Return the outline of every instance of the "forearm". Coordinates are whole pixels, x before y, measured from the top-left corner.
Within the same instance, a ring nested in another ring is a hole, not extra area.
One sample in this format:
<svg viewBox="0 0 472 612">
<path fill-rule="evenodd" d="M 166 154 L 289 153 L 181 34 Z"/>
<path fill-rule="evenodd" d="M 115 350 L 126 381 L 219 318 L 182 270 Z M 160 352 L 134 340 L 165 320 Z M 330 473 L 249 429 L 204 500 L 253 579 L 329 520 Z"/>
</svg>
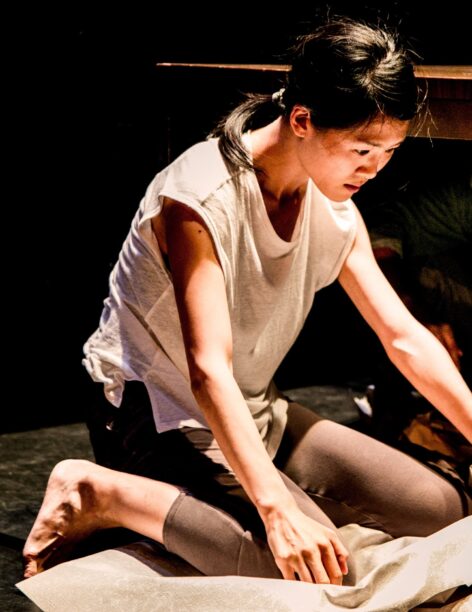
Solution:
<svg viewBox="0 0 472 612">
<path fill-rule="evenodd" d="M 189 213 L 187 206 L 173 201 L 165 203 L 165 236 L 186 353 L 193 393 L 234 473 L 258 510 L 266 529 L 268 545 L 283 576 L 293 580 L 297 576 L 302 580 L 342 584 L 342 572 L 347 573 L 347 551 L 335 532 L 306 516 L 298 507 L 268 455 L 247 405 L 232 374 L 232 358 L 233 344 L 231 319 L 227 300 L 225 279 L 217 257 L 211 235 L 197 215 Z M 155 230 L 160 246 L 163 240 L 158 226 Z"/>
<path fill-rule="evenodd" d="M 258 510 L 265 527 L 269 547 L 284 578 L 293 580 L 298 579 L 308 582 L 342 584 L 342 575 L 348 572 L 347 560 L 348 552 L 335 532 L 305 515 L 298 507 L 268 455 L 250 412 L 229 367 L 212 368 L 212 375 L 192 377 L 193 391 L 222 450 L 246 492 Z"/>
<path fill-rule="evenodd" d="M 268 455 L 250 412 L 240 390 L 229 369 L 222 365 L 221 371 L 194 377 L 192 386 L 195 397 L 203 412 L 221 449 L 249 497 L 263 517 L 271 508 L 289 506 L 295 503 Z"/>
<path fill-rule="evenodd" d="M 426 328 L 414 321 L 404 333 L 398 335 L 383 344 L 391 360 L 427 400 L 448 418 L 472 444 L 472 394 L 445 348 Z"/>
</svg>

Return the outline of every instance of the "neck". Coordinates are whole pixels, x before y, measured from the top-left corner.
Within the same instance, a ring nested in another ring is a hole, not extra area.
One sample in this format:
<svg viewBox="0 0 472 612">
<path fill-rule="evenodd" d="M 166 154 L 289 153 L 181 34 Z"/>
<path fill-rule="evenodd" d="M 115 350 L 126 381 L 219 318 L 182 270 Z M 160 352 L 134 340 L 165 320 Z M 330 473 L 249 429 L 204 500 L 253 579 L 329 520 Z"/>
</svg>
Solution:
<svg viewBox="0 0 472 612">
<path fill-rule="evenodd" d="M 307 174 L 300 168 L 295 150 L 296 138 L 287 124 L 280 116 L 277 120 L 251 133 L 252 154 L 255 167 L 259 170 L 258 178 L 261 189 L 268 206 L 279 205 L 296 200 L 302 199 L 306 189 L 308 178 Z"/>
</svg>

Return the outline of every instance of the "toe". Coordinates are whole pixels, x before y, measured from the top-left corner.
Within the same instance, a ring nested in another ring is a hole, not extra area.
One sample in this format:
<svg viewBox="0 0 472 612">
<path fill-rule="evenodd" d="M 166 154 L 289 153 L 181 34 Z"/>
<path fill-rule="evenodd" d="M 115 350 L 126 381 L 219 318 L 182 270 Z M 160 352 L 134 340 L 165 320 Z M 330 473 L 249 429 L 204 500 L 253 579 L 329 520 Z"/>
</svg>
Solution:
<svg viewBox="0 0 472 612">
<path fill-rule="evenodd" d="M 31 555 L 24 555 L 24 572 L 23 574 L 25 579 L 33 576 L 37 574 L 40 570 L 39 566 L 36 559 Z"/>
</svg>

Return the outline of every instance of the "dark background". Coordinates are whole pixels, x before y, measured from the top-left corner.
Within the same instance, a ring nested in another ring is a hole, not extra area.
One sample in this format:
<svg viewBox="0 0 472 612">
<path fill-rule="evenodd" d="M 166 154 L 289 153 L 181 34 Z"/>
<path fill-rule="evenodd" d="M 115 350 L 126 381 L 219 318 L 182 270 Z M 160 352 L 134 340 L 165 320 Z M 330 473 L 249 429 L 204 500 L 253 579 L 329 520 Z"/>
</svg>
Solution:
<svg viewBox="0 0 472 612">
<path fill-rule="evenodd" d="M 298 34 L 306 33 L 329 12 L 394 24 L 416 49 L 425 64 L 472 64 L 467 3 L 450 1 L 443 10 L 431 9 L 428 2 L 318 2 L 287 4 L 284 10 L 274 9 L 272 3 L 257 3 L 258 17 L 252 13 L 256 3 L 222 3 L 213 9 L 200 4 L 154 3 L 150 9 L 131 2 L 109 8 L 68 3 L 67 9 L 31 9 L 4 21 L 5 33 L 12 33 L 8 66 L 12 73 L 12 110 L 3 120 L 13 134 L 14 189 L 6 205 L 8 216 L 5 238 L 14 239 L 3 258 L 10 288 L 6 294 L 5 338 L 6 371 L 4 389 L 13 391 L 14 401 L 3 402 L 2 430 L 26 429 L 81 419 L 90 393 L 81 363 L 82 345 L 98 324 L 102 301 L 107 291 L 107 278 L 144 189 L 155 173 L 187 146 L 204 137 L 218 119 L 239 101 L 245 90 L 275 91 L 280 85 L 275 75 L 156 69 L 156 61 L 285 63 L 284 51 Z M 336 286 L 321 292 L 305 331 L 277 376 L 282 389 L 312 384 L 364 384 L 368 379 L 376 344 Z M 359 204 L 367 206 L 416 174 L 443 171 L 470 155 L 470 143 L 418 140 L 406 144 L 400 154 Z"/>
</svg>

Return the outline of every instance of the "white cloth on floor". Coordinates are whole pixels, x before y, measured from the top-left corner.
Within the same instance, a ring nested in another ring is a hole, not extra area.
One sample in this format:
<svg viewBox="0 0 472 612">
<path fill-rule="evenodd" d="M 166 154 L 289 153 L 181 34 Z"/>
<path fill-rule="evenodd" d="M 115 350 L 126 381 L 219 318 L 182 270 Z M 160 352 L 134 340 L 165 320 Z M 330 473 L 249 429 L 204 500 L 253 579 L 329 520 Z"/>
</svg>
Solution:
<svg viewBox="0 0 472 612">
<path fill-rule="evenodd" d="M 129 612 L 167 612 L 171 610 L 191 610 L 195 612 L 245 611 L 306 612 L 353 610 L 367 612 L 408 611 L 434 598 L 439 604 L 460 585 L 472 585 L 472 516 L 461 520 L 428 537 L 405 537 L 394 539 L 379 531 L 352 524 L 341 528 L 341 533 L 355 559 L 355 575 L 352 586 L 319 585 L 281 580 L 231 576 L 207 577 L 174 556 L 161 552 L 152 544 L 143 542 L 105 551 L 64 563 L 17 584 L 18 588 L 45 612 L 108 612 L 125 610 Z M 465 600 L 442 609 L 465 612 L 472 610 L 472 595 L 466 595 Z"/>
</svg>

